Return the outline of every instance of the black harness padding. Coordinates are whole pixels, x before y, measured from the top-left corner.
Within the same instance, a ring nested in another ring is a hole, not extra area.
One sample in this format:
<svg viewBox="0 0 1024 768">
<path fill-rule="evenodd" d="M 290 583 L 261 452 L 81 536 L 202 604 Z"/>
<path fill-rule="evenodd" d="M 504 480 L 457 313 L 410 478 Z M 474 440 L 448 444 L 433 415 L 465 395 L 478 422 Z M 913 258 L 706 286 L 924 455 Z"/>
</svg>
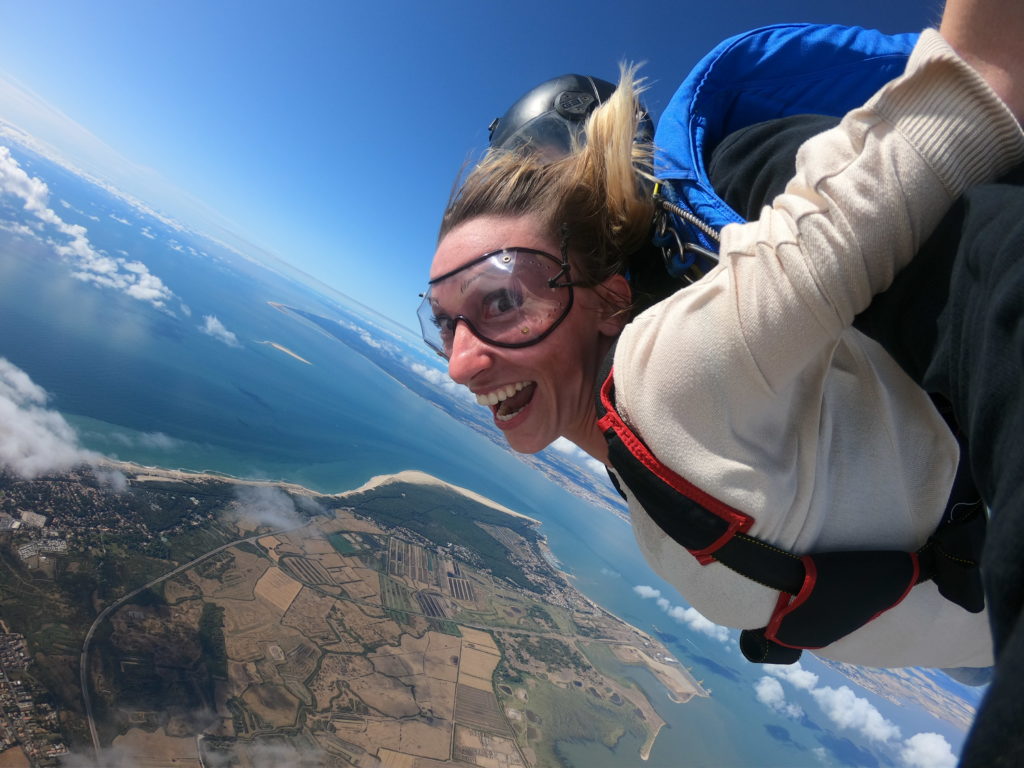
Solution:
<svg viewBox="0 0 1024 768">
<path fill-rule="evenodd" d="M 822 648 L 853 632 L 902 601 L 917 583 L 933 579 L 942 595 L 972 613 L 985 608 L 978 564 L 987 516 L 965 468 L 958 472 L 942 524 L 918 552 L 863 550 L 796 555 L 747 534 L 755 519 L 729 506 L 701 490 L 661 463 L 620 417 L 614 405 L 614 384 L 611 367 L 613 352 L 608 355 L 597 398 L 598 422 L 608 444 L 610 464 L 653 521 L 670 537 L 690 552 L 702 566 L 717 561 L 739 574 L 781 593 L 767 627 L 741 631 L 740 648 L 749 661 L 782 664 L 795 663 L 804 649 Z M 614 474 L 610 472 L 614 485 L 625 498 Z"/>
</svg>

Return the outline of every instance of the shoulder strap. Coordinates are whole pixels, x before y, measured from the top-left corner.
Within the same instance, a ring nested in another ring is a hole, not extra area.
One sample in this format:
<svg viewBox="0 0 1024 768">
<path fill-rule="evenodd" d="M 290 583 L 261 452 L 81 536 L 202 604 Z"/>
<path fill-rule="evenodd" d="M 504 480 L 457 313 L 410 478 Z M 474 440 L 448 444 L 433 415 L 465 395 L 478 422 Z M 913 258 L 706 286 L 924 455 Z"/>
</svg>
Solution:
<svg viewBox="0 0 1024 768">
<path fill-rule="evenodd" d="M 962 508 L 955 525 L 943 525 L 919 552 L 879 551 L 819 552 L 798 556 L 747 534 L 755 519 L 707 494 L 661 463 L 621 418 L 615 409 L 613 371 L 609 368 L 597 395 L 598 423 L 608 441 L 610 462 L 642 507 L 662 530 L 704 565 L 717 561 L 739 574 L 780 593 L 769 625 L 741 633 L 740 647 L 747 659 L 757 662 L 794 663 L 805 649 L 822 648 L 858 629 L 900 602 L 917 583 L 934 578 L 945 597 L 974 613 L 984 608 L 977 562 L 986 519 L 980 503 Z M 961 506 L 953 493 L 950 504 Z"/>
</svg>

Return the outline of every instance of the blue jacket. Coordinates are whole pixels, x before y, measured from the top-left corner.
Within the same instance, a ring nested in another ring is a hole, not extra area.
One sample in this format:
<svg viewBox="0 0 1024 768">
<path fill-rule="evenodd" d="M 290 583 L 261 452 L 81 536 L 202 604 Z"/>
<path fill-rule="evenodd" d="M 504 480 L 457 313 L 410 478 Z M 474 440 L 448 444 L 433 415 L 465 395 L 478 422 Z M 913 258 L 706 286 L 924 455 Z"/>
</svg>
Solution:
<svg viewBox="0 0 1024 768">
<path fill-rule="evenodd" d="M 661 185 L 661 194 L 719 231 L 725 224 L 744 220 L 713 191 L 704 163 L 716 145 L 730 133 L 759 122 L 792 115 L 810 113 L 839 117 L 866 101 L 882 85 L 902 73 L 918 34 L 889 35 L 873 30 L 836 25 L 778 24 L 749 31 L 723 41 L 700 61 L 681 84 L 661 118 L 655 134 L 655 175 L 666 183 Z M 717 243 L 696 228 L 676 218 L 672 223 L 683 240 L 717 252 Z"/>
</svg>

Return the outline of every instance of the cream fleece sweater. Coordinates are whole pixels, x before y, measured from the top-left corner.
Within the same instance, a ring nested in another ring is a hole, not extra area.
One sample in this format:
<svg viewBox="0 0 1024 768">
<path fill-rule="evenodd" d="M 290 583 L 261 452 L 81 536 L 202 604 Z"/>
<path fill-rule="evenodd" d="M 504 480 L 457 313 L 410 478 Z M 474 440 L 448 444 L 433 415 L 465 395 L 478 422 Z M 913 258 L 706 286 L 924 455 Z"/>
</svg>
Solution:
<svg viewBox="0 0 1024 768">
<path fill-rule="evenodd" d="M 640 315 L 621 335 L 613 361 L 617 400 L 622 416 L 660 460 L 696 486 L 757 520 L 750 533 L 795 553 L 848 549 L 918 549 L 934 530 L 942 514 L 958 460 L 957 445 L 928 398 L 878 345 L 849 327 L 853 319 L 911 258 L 953 202 L 969 185 L 990 180 L 1024 158 L 1024 135 L 1012 114 L 935 31 L 926 31 L 912 54 L 905 74 L 879 91 L 866 106 L 848 114 L 837 128 L 811 140 L 799 150 L 796 176 L 757 222 L 724 228 L 720 264 L 704 278 Z M 970 614 L 940 596 L 931 581 L 915 587 L 900 604 L 856 632 L 815 653 L 828 658 L 875 666 L 987 666 L 993 662 L 986 614 Z M 769 622 L 778 594 L 715 563 L 704 567 L 659 529 L 626 488 L 635 532 L 644 555 L 690 604 L 715 623 L 737 628 L 759 628 Z"/>
</svg>

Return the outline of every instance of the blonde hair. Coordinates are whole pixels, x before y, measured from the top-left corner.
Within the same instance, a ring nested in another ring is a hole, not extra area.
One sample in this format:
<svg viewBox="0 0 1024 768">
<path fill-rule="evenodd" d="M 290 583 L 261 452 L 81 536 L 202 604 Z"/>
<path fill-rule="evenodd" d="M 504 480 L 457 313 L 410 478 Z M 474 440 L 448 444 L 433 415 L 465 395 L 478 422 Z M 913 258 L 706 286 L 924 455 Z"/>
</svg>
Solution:
<svg viewBox="0 0 1024 768">
<path fill-rule="evenodd" d="M 591 113 L 585 125 L 585 142 L 575 144 L 569 156 L 551 161 L 529 148 L 490 151 L 452 195 L 443 217 L 438 240 L 462 223 L 483 216 L 516 217 L 534 215 L 553 237 L 565 228 L 573 255 L 574 282 L 593 286 L 614 274 L 626 272 L 630 256 L 643 248 L 648 241 L 654 209 L 648 181 L 653 181 L 651 143 L 634 142 L 642 112 L 638 97 L 644 86 L 636 76 L 637 65 L 620 65 L 620 81 L 612 96 Z"/>
</svg>

